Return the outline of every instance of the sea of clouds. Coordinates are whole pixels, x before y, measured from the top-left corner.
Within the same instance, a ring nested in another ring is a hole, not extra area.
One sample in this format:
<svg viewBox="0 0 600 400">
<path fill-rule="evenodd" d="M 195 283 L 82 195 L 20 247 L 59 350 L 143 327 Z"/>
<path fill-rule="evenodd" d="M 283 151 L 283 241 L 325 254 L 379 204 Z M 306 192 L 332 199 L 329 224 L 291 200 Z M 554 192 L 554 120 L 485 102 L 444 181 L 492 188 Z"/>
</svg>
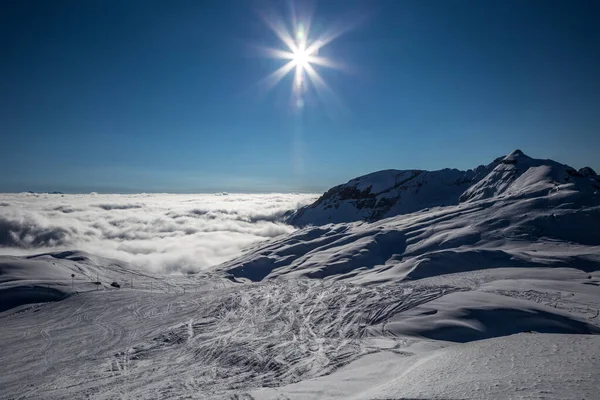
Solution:
<svg viewBox="0 0 600 400">
<path fill-rule="evenodd" d="M 313 202 L 318 196 L 306 194 L 210 194 L 188 195 L 163 194 L 109 195 L 90 194 L 85 195 L 36 194 L 23 193 L 19 194 L 0 194 L 0 254 L 22 255 L 65 250 L 81 250 L 100 256 L 127 261 L 138 267 L 158 272 L 189 272 L 202 270 L 229 260 L 241 254 L 243 248 L 251 244 L 293 231 L 294 227 L 281 222 L 284 213 Z"/>
</svg>

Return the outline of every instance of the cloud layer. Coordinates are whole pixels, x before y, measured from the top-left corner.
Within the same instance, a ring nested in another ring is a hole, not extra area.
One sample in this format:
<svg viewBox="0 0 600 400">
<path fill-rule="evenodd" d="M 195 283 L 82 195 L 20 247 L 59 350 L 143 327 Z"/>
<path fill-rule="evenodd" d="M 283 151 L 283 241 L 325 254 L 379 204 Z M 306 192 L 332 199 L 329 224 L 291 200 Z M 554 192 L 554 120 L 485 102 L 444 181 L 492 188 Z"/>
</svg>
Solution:
<svg viewBox="0 0 600 400">
<path fill-rule="evenodd" d="M 178 195 L 164 194 L 107 195 L 0 194 L 0 254 L 28 254 L 69 249 L 81 250 L 105 257 L 117 258 L 154 271 L 198 271 L 231 259 L 239 255 L 244 247 L 261 240 L 292 232 L 294 228 L 281 222 L 284 213 L 316 200 L 316 195 L 294 194 L 229 194 Z"/>
</svg>

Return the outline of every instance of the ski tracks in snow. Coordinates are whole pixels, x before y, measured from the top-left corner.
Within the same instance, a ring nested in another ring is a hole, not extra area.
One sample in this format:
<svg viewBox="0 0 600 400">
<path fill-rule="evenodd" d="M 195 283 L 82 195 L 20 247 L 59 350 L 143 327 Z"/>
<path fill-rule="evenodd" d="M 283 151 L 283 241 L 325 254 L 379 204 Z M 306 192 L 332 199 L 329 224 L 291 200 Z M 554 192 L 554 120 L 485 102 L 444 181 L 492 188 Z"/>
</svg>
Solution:
<svg viewBox="0 0 600 400">
<path fill-rule="evenodd" d="M 27 398 L 54 398 L 77 397 L 118 398 L 125 394 L 133 398 L 174 397 L 211 398 L 241 394 L 250 387 L 274 387 L 328 374 L 364 355 L 382 350 L 372 340 L 373 336 L 387 335 L 396 344 L 386 349 L 400 353 L 408 343 L 406 339 L 395 338 L 385 331 L 385 322 L 395 314 L 459 289 L 447 287 L 421 287 L 408 284 L 372 287 L 357 286 L 335 281 L 279 279 L 250 285 L 240 285 L 198 293 L 175 294 L 138 292 L 131 290 L 90 293 L 49 305 L 44 311 L 37 351 L 42 363 L 36 368 L 39 378 L 34 388 L 18 384 L 18 375 L 11 381 L 12 393 L 21 393 Z M 19 318 L 36 318 L 26 313 Z M 31 374 L 23 376 L 31 383 Z"/>
<path fill-rule="evenodd" d="M 368 288 L 330 281 L 293 280 L 279 280 L 215 291 L 200 297 L 192 296 L 196 301 L 192 315 L 149 339 L 134 346 L 130 353 L 134 360 L 129 373 L 134 369 L 141 375 L 148 365 L 153 365 L 156 370 L 152 378 L 170 382 L 171 393 L 201 393 L 214 395 L 251 386 L 277 386 L 327 374 L 363 355 L 380 350 L 370 344 L 368 328 L 381 323 L 396 313 L 439 297 L 450 292 L 451 288 L 417 288 L 406 291 L 406 287 Z M 393 351 L 400 352 L 406 341 L 399 339 Z M 175 364 L 177 368 L 163 366 Z"/>
</svg>

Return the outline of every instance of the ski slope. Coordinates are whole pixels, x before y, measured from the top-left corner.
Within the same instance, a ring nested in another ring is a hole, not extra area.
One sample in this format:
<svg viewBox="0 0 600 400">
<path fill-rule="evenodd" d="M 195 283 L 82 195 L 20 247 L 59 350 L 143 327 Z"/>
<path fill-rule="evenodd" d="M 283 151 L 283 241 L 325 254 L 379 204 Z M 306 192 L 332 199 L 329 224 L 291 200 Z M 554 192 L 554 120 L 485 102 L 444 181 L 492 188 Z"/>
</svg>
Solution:
<svg viewBox="0 0 600 400">
<path fill-rule="evenodd" d="M 580 335 L 566 335 L 521 333 L 516 335 L 484 340 L 432 350 L 414 346 L 406 349 L 413 352 L 408 356 L 384 351 L 366 356 L 330 375 L 278 388 L 265 388 L 252 391 L 251 395 L 255 400 L 279 399 L 487 399 L 597 399 L 600 361 L 596 350 L 600 345 L 600 336 Z"/>
<path fill-rule="evenodd" d="M 530 344 L 520 343 L 512 350 L 506 348 L 498 365 L 488 351 L 459 344 L 499 338 L 520 341 L 525 330 L 538 340 L 536 356 L 542 358 L 553 342 L 545 342 L 550 333 L 576 335 L 572 345 L 587 375 L 579 376 L 575 370 L 562 377 L 551 369 L 543 380 L 531 365 L 520 372 L 532 374 L 538 394 L 575 379 L 583 379 L 575 393 L 585 394 L 598 389 L 597 368 L 599 346 L 593 346 L 600 332 L 599 303 L 600 274 L 565 268 L 497 269 L 444 275 L 392 285 L 359 285 L 332 280 L 283 278 L 250 284 L 235 284 L 218 274 L 203 278 L 212 282 L 200 284 L 192 277 L 152 276 L 170 290 L 148 290 L 142 277 L 138 287 L 116 289 L 107 287 L 74 293 L 60 301 L 18 307 L 0 313 L 0 366 L 0 398 L 12 399 L 121 398 L 282 398 L 349 397 L 341 386 L 347 374 L 356 374 L 366 369 L 377 376 L 385 359 L 399 375 L 403 365 L 428 382 L 426 398 L 479 398 L 471 387 L 452 385 L 451 367 L 434 381 L 425 379 L 431 368 L 440 369 L 438 361 L 423 366 L 423 358 L 455 359 L 457 351 L 463 357 L 458 363 L 474 370 L 481 362 L 494 371 Z M 360 388 L 370 390 L 355 398 L 396 398 L 408 383 L 384 370 L 387 381 L 376 380 Z M 526 383 L 509 381 L 495 389 L 495 380 L 483 377 L 479 384 L 487 398 L 501 398 Z M 57 258 L 61 269 L 75 261 Z M 44 255 L 46 268 L 57 267 Z M 407 393 L 417 393 L 419 388 L 413 384 Z M 502 341 L 490 345 L 502 347 Z"/>
</svg>

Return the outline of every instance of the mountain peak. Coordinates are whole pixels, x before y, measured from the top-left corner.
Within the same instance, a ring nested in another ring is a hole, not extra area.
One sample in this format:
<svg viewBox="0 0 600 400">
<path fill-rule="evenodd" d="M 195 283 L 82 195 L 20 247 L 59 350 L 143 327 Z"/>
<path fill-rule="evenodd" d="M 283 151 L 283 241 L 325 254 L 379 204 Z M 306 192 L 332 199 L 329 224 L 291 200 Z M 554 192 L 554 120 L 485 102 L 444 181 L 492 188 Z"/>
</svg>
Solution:
<svg viewBox="0 0 600 400">
<path fill-rule="evenodd" d="M 511 157 L 509 156 L 516 157 L 523 156 L 525 155 L 522 150 L 518 149 L 516 149 L 510 153 L 507 157 Z"/>
<path fill-rule="evenodd" d="M 519 149 L 516 149 L 507 155 L 502 161 L 505 164 L 512 164 L 517 163 L 518 160 L 521 160 L 532 159 L 524 153 Z"/>
<path fill-rule="evenodd" d="M 546 195 L 559 186 L 564 185 L 564 189 L 586 192 L 599 189 L 600 180 L 591 168 L 582 168 L 579 172 L 568 166 L 551 160 L 534 159 L 528 156 L 520 149 L 516 149 L 507 155 L 496 159 L 489 165 L 466 171 L 447 169 L 435 171 L 409 170 L 385 170 L 358 177 L 330 189 L 314 203 L 299 209 L 287 216 L 286 221 L 296 226 L 319 225 L 355 221 L 373 221 L 401 214 L 407 214 L 434 207 L 456 205 L 460 203 L 490 199 L 500 196 L 536 197 Z"/>
</svg>

